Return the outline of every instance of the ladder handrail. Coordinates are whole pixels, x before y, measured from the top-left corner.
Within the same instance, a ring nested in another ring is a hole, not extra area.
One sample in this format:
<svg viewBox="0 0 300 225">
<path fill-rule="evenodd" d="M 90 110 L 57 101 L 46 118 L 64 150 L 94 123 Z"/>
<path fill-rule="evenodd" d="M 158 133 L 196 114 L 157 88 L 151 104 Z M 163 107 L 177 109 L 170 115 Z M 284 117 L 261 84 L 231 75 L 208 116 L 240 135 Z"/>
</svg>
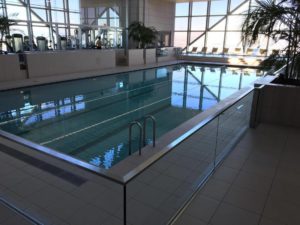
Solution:
<svg viewBox="0 0 300 225">
<path fill-rule="evenodd" d="M 156 141 L 156 120 L 154 116 L 150 115 L 146 115 L 144 118 L 143 129 L 143 143 L 145 147 L 146 145 L 146 133 L 147 121 L 149 118 L 152 122 L 152 127 L 153 127 L 152 131 L 153 147 L 155 147 Z"/>
<path fill-rule="evenodd" d="M 129 140 L 128 147 L 129 155 L 133 154 L 131 153 L 132 149 L 130 148 L 132 148 L 131 144 L 132 140 L 132 128 L 135 124 L 136 125 L 138 126 L 140 131 L 139 140 L 139 155 L 141 155 L 142 144 L 143 130 L 142 126 L 138 121 L 134 121 L 130 123 L 129 128 Z"/>
</svg>

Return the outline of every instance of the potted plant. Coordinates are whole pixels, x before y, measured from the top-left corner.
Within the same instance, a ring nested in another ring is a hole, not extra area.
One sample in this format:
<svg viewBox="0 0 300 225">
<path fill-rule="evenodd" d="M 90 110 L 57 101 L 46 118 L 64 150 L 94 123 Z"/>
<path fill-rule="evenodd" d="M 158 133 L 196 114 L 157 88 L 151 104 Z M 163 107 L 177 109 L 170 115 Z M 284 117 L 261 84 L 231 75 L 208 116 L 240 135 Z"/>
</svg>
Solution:
<svg viewBox="0 0 300 225">
<path fill-rule="evenodd" d="M 279 78 L 280 82 L 290 84 L 300 84 L 299 79 L 300 81 L 300 0 L 283 0 L 279 1 L 265 0 L 257 0 L 257 6 L 252 8 L 249 14 L 247 15 L 242 27 L 242 31 L 244 44 L 254 44 L 261 34 L 265 35 L 276 41 L 285 40 L 289 45 L 281 52 L 276 52 L 264 61 L 262 62 L 262 66 L 267 67 L 271 65 L 280 66 L 286 64 L 285 72 Z"/>
<path fill-rule="evenodd" d="M 157 36 L 157 32 L 155 28 L 153 27 L 146 27 L 142 22 L 138 22 L 138 21 L 130 24 L 128 28 L 127 27 L 129 34 L 129 38 L 130 38 L 138 43 L 138 47 L 139 49 L 143 48 L 143 49 L 147 48 L 147 45 L 152 44 L 156 40 Z"/>
<path fill-rule="evenodd" d="M 14 24 L 16 23 L 12 20 L 8 19 L 8 17 L 2 16 L 0 16 L 0 52 L 2 52 L 2 47 L 3 43 L 6 43 L 3 40 L 5 35 L 9 35 L 9 27 Z"/>
<path fill-rule="evenodd" d="M 300 0 L 283 0 L 279 1 L 267 0 L 257 0 L 257 6 L 252 8 L 246 18 L 243 24 L 242 31 L 244 44 L 252 44 L 257 40 L 259 35 L 263 34 L 271 38 L 276 41 L 283 40 L 287 42 L 287 47 L 280 52 L 275 52 L 266 59 L 261 65 L 267 67 L 278 67 L 285 65 L 280 76 L 273 81 L 264 81 L 261 89 L 255 89 L 255 94 L 254 111 L 252 121 L 256 124 L 263 122 L 300 127 L 300 121 L 299 117 L 300 109 L 299 99 L 300 93 L 300 9 Z"/>
</svg>

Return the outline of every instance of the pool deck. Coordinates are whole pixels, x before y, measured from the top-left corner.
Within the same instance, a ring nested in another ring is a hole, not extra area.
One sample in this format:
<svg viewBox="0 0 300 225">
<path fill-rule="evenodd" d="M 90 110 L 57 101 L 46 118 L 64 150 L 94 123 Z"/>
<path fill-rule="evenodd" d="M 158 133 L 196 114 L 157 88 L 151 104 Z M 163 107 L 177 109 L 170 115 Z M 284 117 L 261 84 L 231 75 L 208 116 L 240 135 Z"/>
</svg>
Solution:
<svg viewBox="0 0 300 225">
<path fill-rule="evenodd" d="M 296 225 L 300 223 L 299 211 L 300 205 L 299 195 L 300 165 L 299 145 L 300 129 L 265 124 L 261 124 L 257 129 L 248 129 L 246 134 L 205 185 L 175 223 L 175 225 L 242 225 Z M 79 184 L 62 178 L 52 173 L 47 166 L 38 167 L 4 153 L 5 146 L 1 145 L 0 158 L 0 190 L 1 196 L 30 215 L 44 224 L 67 225 L 98 224 L 100 220 L 102 225 L 122 224 L 122 210 L 120 210 L 122 203 L 121 189 L 116 185 L 99 177 L 73 166 L 63 164 L 55 159 L 47 162 L 86 179 Z M 171 177 L 177 176 L 175 171 L 165 182 L 161 179 L 158 172 L 154 170 L 138 181 L 138 185 L 129 192 L 131 211 L 140 216 L 144 206 L 134 198 L 147 190 L 148 199 L 147 205 L 151 204 L 153 209 L 158 203 L 151 201 L 151 195 L 149 191 L 154 190 L 157 182 L 157 188 L 169 185 Z M 150 217 L 146 215 L 134 218 L 142 224 L 155 225 L 156 213 Z"/>
<path fill-rule="evenodd" d="M 300 208 L 300 166 L 299 162 L 300 158 L 300 146 L 299 142 L 300 134 L 300 129 L 267 124 L 261 124 L 256 130 L 249 129 L 247 133 L 231 153 L 224 161 L 209 180 L 207 184 L 197 194 L 193 200 L 173 225 L 286 225 L 296 225 L 300 224 L 300 218 L 299 214 Z"/>
</svg>

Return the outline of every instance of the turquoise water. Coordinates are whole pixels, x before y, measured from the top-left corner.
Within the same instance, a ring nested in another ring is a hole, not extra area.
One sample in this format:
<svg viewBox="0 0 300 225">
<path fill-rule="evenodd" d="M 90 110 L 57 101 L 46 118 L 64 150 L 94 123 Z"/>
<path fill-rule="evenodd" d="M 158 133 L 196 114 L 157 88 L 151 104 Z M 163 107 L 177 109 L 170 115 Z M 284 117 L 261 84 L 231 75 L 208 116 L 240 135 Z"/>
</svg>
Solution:
<svg viewBox="0 0 300 225">
<path fill-rule="evenodd" d="M 0 129 L 45 146 L 100 167 L 107 169 L 128 156 L 128 124 L 135 120 L 142 121 L 144 116 L 148 114 L 153 115 L 157 121 L 157 138 L 178 126 L 189 119 L 216 104 L 221 100 L 231 95 L 240 89 L 248 85 L 261 76 L 262 72 L 255 69 L 244 69 L 233 67 L 210 67 L 206 66 L 182 64 L 133 72 L 59 83 L 0 92 Z M 133 136 L 133 151 L 138 150 L 138 134 L 134 129 Z M 151 125 L 149 124 L 147 143 L 151 144 Z"/>
</svg>

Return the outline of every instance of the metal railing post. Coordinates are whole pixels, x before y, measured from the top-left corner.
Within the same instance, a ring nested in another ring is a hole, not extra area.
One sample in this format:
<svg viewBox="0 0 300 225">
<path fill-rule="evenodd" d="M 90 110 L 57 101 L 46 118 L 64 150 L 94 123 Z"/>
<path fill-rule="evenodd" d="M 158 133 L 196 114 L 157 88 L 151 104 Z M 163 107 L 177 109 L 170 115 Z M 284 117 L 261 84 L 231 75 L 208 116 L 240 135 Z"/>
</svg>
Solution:
<svg viewBox="0 0 300 225">
<path fill-rule="evenodd" d="M 123 186 L 123 225 L 127 225 L 127 188 L 125 183 Z"/>
</svg>

